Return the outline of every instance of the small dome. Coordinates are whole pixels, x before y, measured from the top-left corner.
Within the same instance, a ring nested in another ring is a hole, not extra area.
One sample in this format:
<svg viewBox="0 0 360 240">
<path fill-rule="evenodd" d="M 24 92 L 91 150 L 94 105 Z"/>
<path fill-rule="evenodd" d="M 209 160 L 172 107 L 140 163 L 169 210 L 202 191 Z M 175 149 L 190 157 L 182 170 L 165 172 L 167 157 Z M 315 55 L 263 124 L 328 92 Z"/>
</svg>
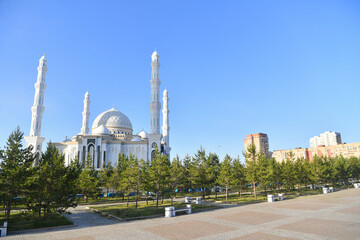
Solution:
<svg viewBox="0 0 360 240">
<path fill-rule="evenodd" d="M 154 61 L 156 60 L 156 62 L 159 58 L 159 56 L 156 50 L 156 48 L 151 57 L 153 62 Z"/>
<path fill-rule="evenodd" d="M 67 137 L 69 136 L 66 136 L 66 137 L 63 142 L 63 143 L 70 142 L 72 140 Z"/>
<path fill-rule="evenodd" d="M 102 125 L 103 125 L 107 128 L 112 128 L 113 130 L 117 129 L 116 131 L 126 130 L 127 131 L 131 131 L 132 133 L 132 125 L 128 117 L 124 114 L 114 108 L 104 112 L 97 116 L 93 123 L 92 128 L 93 130 L 98 127 Z"/>
<path fill-rule="evenodd" d="M 137 134 L 137 135 L 143 139 L 148 139 L 148 135 L 143 129 L 142 131 Z"/>
<path fill-rule="evenodd" d="M 139 136 L 135 136 L 131 141 L 133 142 L 138 141 L 142 141 Z"/>
<path fill-rule="evenodd" d="M 111 134 L 109 130 L 103 125 L 100 126 L 92 130 L 92 134 L 104 135 L 105 134 Z"/>
</svg>

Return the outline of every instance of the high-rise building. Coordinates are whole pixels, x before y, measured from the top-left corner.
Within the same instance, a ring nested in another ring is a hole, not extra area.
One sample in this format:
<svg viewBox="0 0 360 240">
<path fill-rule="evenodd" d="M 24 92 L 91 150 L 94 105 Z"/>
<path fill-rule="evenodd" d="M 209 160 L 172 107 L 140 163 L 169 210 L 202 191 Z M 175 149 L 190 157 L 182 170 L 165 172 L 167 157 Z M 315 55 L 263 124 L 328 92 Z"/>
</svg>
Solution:
<svg viewBox="0 0 360 240">
<path fill-rule="evenodd" d="M 256 150 L 256 152 L 260 152 L 264 154 L 268 157 L 270 157 L 269 147 L 269 143 L 267 134 L 261 133 L 255 133 L 257 134 L 253 134 L 247 135 L 247 137 L 244 141 L 245 152 L 246 151 L 247 151 L 248 146 L 252 144 L 255 146 Z"/>
<path fill-rule="evenodd" d="M 336 132 L 327 131 L 327 132 L 320 134 L 320 136 L 316 136 L 312 138 L 310 138 L 310 148 L 316 148 L 319 146 L 329 146 L 341 144 L 341 137 L 340 133 Z"/>
</svg>

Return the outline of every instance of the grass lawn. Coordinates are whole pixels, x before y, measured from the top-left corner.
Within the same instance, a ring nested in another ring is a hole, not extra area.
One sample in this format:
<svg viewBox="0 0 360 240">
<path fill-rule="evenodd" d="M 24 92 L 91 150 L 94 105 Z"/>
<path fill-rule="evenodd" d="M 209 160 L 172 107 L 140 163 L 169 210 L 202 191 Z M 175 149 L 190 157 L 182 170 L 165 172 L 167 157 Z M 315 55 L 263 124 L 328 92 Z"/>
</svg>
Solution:
<svg viewBox="0 0 360 240">
<path fill-rule="evenodd" d="M 93 204 L 97 204 L 114 203 L 122 203 L 127 202 L 127 197 L 119 197 L 102 197 L 101 199 L 99 198 L 90 198 L 89 196 L 87 204 L 85 198 L 80 198 L 78 199 L 78 203 L 82 205 Z M 129 196 L 129 202 L 135 202 L 135 196 L 131 196 L 130 198 Z M 139 197 L 138 201 L 146 201 L 146 198 L 144 197 Z"/>
<path fill-rule="evenodd" d="M 18 212 L 12 212 L 10 216 L 10 219 L 8 223 L 8 231 L 24 230 L 29 229 L 33 229 L 47 227 L 60 226 L 65 225 L 69 225 L 73 224 L 72 222 L 63 216 L 58 214 L 54 214 L 50 215 L 49 220 L 50 221 L 46 224 L 44 220 L 44 216 L 40 217 L 39 218 L 37 214 L 31 214 L 29 213 L 25 214 Z M 3 213 L 0 217 L 0 224 L 2 225 L 6 218 L 5 217 Z"/>
<path fill-rule="evenodd" d="M 159 203 L 159 207 L 156 211 L 156 202 L 149 202 L 149 205 L 146 205 L 146 203 L 138 203 L 138 209 L 135 209 L 135 204 L 133 203 L 128 206 L 127 208 L 126 204 L 112 206 L 92 207 L 95 209 L 109 214 L 115 216 L 122 218 L 129 218 L 147 216 L 160 215 L 164 215 L 165 211 L 165 207 L 172 206 L 176 208 L 174 209 L 186 207 L 186 204 L 181 202 L 174 202 L 171 206 L 171 201 L 166 200 L 162 205 L 160 200 Z M 192 204 L 192 210 L 205 209 L 211 209 L 216 208 L 215 206 L 202 204 L 203 205 L 198 205 Z"/>
<path fill-rule="evenodd" d="M 226 200 L 226 196 L 222 194 L 223 195 L 220 195 L 216 198 L 206 199 L 206 201 L 212 201 L 210 202 L 220 201 L 224 203 L 238 204 L 245 203 L 249 203 L 263 201 L 267 200 L 267 196 L 262 195 L 258 194 L 257 196 L 257 200 L 255 200 L 254 196 L 251 194 L 242 194 L 241 199 L 240 198 L 238 194 L 229 194 L 227 202 Z"/>
</svg>

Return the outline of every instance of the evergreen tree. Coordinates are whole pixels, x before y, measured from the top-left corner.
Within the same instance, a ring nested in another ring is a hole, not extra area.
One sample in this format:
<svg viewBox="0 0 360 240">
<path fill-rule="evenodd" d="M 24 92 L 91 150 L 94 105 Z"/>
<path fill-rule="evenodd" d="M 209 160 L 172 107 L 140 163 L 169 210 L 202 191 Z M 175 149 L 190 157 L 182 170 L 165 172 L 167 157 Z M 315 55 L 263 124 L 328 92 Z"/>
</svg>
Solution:
<svg viewBox="0 0 360 240">
<path fill-rule="evenodd" d="M 258 159 L 258 167 L 259 181 L 265 192 L 265 195 L 267 195 L 267 189 L 271 187 L 271 179 L 269 173 L 269 161 L 264 154 L 261 154 Z"/>
<path fill-rule="evenodd" d="M 189 171 L 191 178 L 192 185 L 197 188 L 200 188 L 202 192 L 202 197 L 205 198 L 205 190 L 209 185 L 209 178 L 207 175 L 208 170 L 207 169 L 208 165 L 207 163 L 207 159 L 205 151 L 201 146 L 200 148 L 192 159 L 191 165 Z"/>
<path fill-rule="evenodd" d="M 350 173 L 350 165 L 348 160 L 345 160 L 343 156 L 341 156 L 335 159 L 334 168 L 335 174 L 337 177 L 338 181 L 340 181 L 340 183 L 347 184 Z"/>
<path fill-rule="evenodd" d="M 170 161 L 169 161 L 167 156 L 159 153 L 158 149 L 156 149 L 151 163 L 150 172 L 150 178 L 154 188 L 156 192 L 156 210 L 158 210 L 159 194 L 166 190 L 166 188 L 169 184 L 170 180 Z"/>
<path fill-rule="evenodd" d="M 61 213 L 65 212 L 67 208 L 77 206 L 76 197 L 77 190 L 76 185 L 80 172 L 80 168 L 78 164 L 72 164 L 69 166 L 65 166 L 65 160 L 64 155 L 61 155 L 53 144 L 49 143 L 45 152 L 41 157 L 39 163 L 36 180 L 37 184 L 37 191 L 40 197 L 37 201 L 41 200 L 42 206 L 44 213 L 44 218 L 46 222 L 48 222 L 49 216 L 52 212 Z"/>
<path fill-rule="evenodd" d="M 257 200 L 256 187 L 256 185 L 259 181 L 258 162 L 258 160 L 261 155 L 261 153 L 258 153 L 257 154 L 255 145 L 251 144 L 250 144 L 246 150 L 246 152 L 244 154 L 246 161 L 246 178 L 248 182 L 252 183 L 253 187 L 254 196 L 255 200 Z"/>
<path fill-rule="evenodd" d="M 204 191 L 210 194 L 211 192 L 211 188 L 215 188 L 215 192 L 216 190 L 217 185 L 217 180 L 220 170 L 220 163 L 218 155 L 214 153 L 209 153 L 207 158 L 206 165 L 206 172 L 208 188 L 209 188 L 208 191 Z M 217 193 L 216 191 L 216 195 L 217 197 Z"/>
<path fill-rule="evenodd" d="M 26 183 L 31 173 L 31 169 L 34 162 L 36 156 L 31 151 L 33 147 L 24 148 L 22 144 L 23 137 L 23 133 L 18 126 L 17 129 L 11 133 L 7 140 L 6 145 L 4 150 L 0 151 L 0 167 L 1 171 L 0 178 L 0 195 L 2 195 L 3 200 L 6 210 L 6 220 L 9 221 L 10 216 L 14 203 L 14 197 L 20 197 L 24 192 Z"/>
<path fill-rule="evenodd" d="M 219 175 L 217 181 L 219 185 L 227 187 L 226 188 L 226 202 L 228 199 L 228 195 L 229 191 L 228 190 L 230 185 L 233 180 L 233 176 L 232 159 L 229 155 L 226 154 L 226 155 L 223 162 L 222 162 Z"/>
<path fill-rule="evenodd" d="M 182 188 L 182 187 L 184 183 L 184 168 L 181 163 L 181 161 L 178 155 L 173 159 L 173 160 L 170 167 L 171 173 L 170 178 L 171 176 L 171 189 L 173 194 L 171 196 L 171 204 L 173 204 L 173 197 L 176 197 L 176 190 Z"/>
<path fill-rule="evenodd" d="M 127 207 L 129 204 L 129 199 L 130 193 L 132 190 L 136 190 L 135 195 L 136 193 L 136 206 L 135 206 L 137 209 L 137 197 L 138 191 L 140 184 L 140 172 L 139 163 L 136 157 L 135 157 L 131 154 L 130 153 L 129 159 L 126 164 L 124 169 L 121 173 L 121 183 L 122 189 L 124 189 L 126 193 L 127 197 Z"/>
<path fill-rule="evenodd" d="M 85 196 L 86 200 L 86 202 L 88 202 L 88 198 L 91 197 L 99 192 L 98 185 L 98 181 L 97 174 L 93 166 L 92 161 L 90 154 L 87 155 L 87 160 L 85 164 L 85 168 L 82 171 L 79 177 L 79 187 L 81 191 L 81 193 Z"/>
<path fill-rule="evenodd" d="M 237 157 L 234 161 L 234 174 L 233 178 L 232 185 L 236 186 L 239 190 L 239 196 L 241 200 L 242 195 L 241 195 L 243 187 L 245 183 L 246 179 L 245 167 L 244 166 L 241 162 L 239 157 Z"/>
</svg>

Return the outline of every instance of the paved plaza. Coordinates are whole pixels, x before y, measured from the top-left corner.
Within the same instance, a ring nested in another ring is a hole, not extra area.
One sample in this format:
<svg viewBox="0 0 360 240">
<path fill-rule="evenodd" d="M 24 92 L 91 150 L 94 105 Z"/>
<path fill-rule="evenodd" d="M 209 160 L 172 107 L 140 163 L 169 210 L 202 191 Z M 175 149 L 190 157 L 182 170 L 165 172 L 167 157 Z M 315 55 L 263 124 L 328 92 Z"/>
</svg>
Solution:
<svg viewBox="0 0 360 240">
<path fill-rule="evenodd" d="M 264 239 L 268 240 L 279 239 L 360 239 L 360 189 L 350 189 L 333 193 L 311 196 L 271 203 L 263 203 L 232 207 L 187 215 L 183 215 L 172 218 L 159 218 L 126 222 L 120 222 L 103 218 L 87 210 L 83 207 L 76 209 L 71 217 L 77 227 L 67 228 L 44 232 L 43 231 L 9 236 L 5 239 L 61 239 L 76 240 L 109 239 L 186 239 L 242 239 L 246 240 L 255 239 Z"/>
</svg>

